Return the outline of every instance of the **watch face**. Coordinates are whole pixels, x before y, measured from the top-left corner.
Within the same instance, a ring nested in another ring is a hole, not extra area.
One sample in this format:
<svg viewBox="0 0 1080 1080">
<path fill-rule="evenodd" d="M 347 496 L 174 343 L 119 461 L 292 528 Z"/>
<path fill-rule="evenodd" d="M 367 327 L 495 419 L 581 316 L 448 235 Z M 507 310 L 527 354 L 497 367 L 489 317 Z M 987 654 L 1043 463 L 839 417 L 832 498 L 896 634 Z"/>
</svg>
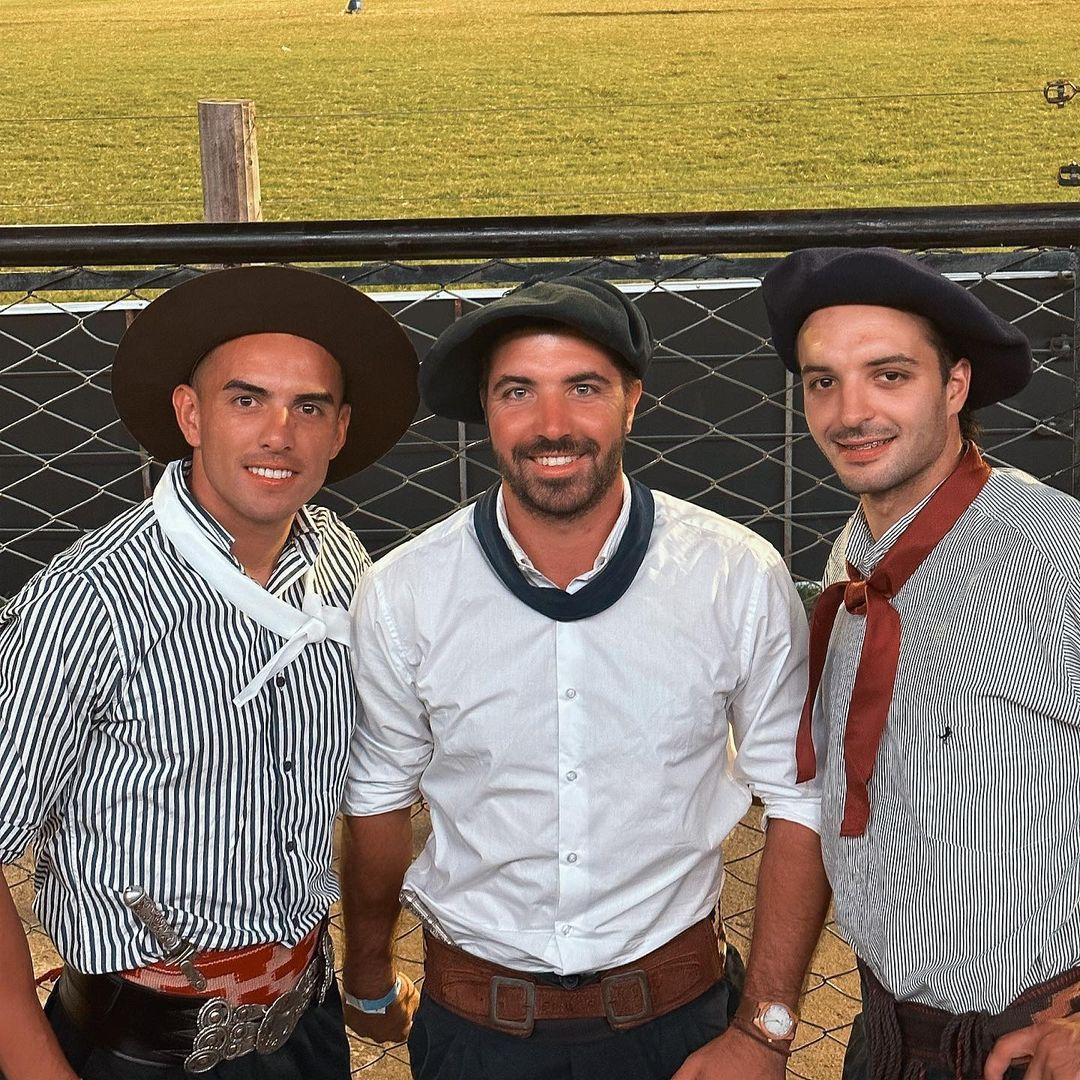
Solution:
<svg viewBox="0 0 1080 1080">
<path fill-rule="evenodd" d="M 781 1003 L 771 1003 L 763 1008 L 759 1016 L 759 1026 L 772 1038 L 785 1038 L 791 1034 L 795 1026 L 795 1018 L 789 1009 Z"/>
</svg>

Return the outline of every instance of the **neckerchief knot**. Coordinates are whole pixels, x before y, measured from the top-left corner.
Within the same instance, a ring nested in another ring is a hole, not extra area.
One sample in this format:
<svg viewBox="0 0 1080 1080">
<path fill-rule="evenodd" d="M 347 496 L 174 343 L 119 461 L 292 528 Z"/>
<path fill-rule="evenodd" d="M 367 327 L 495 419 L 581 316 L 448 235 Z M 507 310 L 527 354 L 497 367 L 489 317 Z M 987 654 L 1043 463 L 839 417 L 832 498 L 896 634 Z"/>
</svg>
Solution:
<svg viewBox="0 0 1080 1080">
<path fill-rule="evenodd" d="M 893 696 L 901 639 L 901 619 L 891 602 L 929 553 L 951 531 L 992 474 L 974 444 L 969 444 L 956 468 L 936 490 L 867 579 L 848 563 L 848 578 L 828 586 L 818 598 L 811 622 L 808 692 L 803 707 L 796 744 L 797 782 L 812 780 L 817 768 L 812 726 L 813 712 L 835 618 L 841 602 L 849 613 L 866 618 L 866 626 L 844 732 L 845 801 L 840 835 L 857 837 L 865 832 L 870 812 L 868 789 Z"/>
</svg>

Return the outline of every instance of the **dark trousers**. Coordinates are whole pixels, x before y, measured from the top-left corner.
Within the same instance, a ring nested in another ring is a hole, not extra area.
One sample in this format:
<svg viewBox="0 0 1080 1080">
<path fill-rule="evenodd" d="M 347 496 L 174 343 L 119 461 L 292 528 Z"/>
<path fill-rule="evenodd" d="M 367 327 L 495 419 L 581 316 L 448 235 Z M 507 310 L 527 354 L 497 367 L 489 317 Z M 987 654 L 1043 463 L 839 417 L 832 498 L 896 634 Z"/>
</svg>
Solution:
<svg viewBox="0 0 1080 1080">
<path fill-rule="evenodd" d="M 739 994 L 723 979 L 703 995 L 679 1009 L 627 1031 L 613 1031 L 603 1019 L 575 1021 L 539 1021 L 531 1037 L 520 1038 L 474 1024 L 445 1009 L 423 994 L 408 1043 L 414 1080 L 669 1080 L 691 1053 L 725 1031 Z"/>
<path fill-rule="evenodd" d="M 315 1003 L 305 1012 L 287 1043 L 277 1052 L 266 1055 L 252 1052 L 200 1075 L 213 1080 L 347 1080 L 350 1076 L 350 1051 L 344 1028 L 341 1002 L 335 982 L 321 1005 Z M 46 1014 L 69 1063 L 82 1080 L 191 1080 L 180 1064 L 174 1066 L 137 1061 L 95 1045 L 93 1033 L 78 1027 L 66 1013 L 55 989 L 44 1007 Z"/>
</svg>

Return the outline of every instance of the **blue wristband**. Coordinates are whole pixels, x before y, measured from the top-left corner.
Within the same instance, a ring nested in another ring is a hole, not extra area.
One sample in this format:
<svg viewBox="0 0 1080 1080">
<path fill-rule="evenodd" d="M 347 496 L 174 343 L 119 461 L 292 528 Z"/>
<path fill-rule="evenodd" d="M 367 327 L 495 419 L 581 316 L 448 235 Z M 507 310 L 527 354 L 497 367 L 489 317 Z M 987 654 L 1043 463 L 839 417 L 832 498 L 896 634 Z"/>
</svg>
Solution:
<svg viewBox="0 0 1080 1080">
<path fill-rule="evenodd" d="M 361 999 L 345 991 L 345 1000 L 347 1004 L 366 1014 L 385 1014 L 387 1010 L 398 998 L 401 988 L 401 980 L 398 976 L 388 992 L 378 999 Z"/>
</svg>

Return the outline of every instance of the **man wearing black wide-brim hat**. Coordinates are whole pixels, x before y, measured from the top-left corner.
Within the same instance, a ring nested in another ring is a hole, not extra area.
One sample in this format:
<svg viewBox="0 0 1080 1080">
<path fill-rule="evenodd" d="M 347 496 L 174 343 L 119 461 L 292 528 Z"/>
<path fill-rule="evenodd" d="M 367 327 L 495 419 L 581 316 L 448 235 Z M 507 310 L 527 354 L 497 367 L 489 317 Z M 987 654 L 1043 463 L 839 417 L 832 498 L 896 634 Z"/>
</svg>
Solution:
<svg viewBox="0 0 1080 1080">
<path fill-rule="evenodd" d="M 861 505 L 835 542 L 811 628 L 811 679 L 798 741 L 799 779 L 823 779 L 822 843 L 840 927 L 859 957 L 864 1009 L 850 1041 L 845 1078 L 1001 1078 L 1005 1073 L 1060 1080 L 1080 1074 L 1080 503 L 1016 470 L 991 468 L 980 455 L 972 411 L 1016 394 L 1031 378 L 1031 352 L 1024 334 L 984 306 L 975 295 L 912 257 L 889 249 L 826 248 L 795 252 L 765 275 L 764 295 L 778 355 L 802 380 L 807 423 L 817 444 Z M 825 753 L 814 754 L 814 728 Z"/>
<path fill-rule="evenodd" d="M 175 1080 L 193 1073 L 233 1080 L 344 1080 L 351 1072 L 326 917 L 338 891 L 331 863 L 332 837 L 357 710 L 350 674 L 349 605 L 370 559 L 353 533 L 325 508 L 306 505 L 326 480 L 341 480 L 371 464 L 391 447 L 410 422 L 417 404 L 415 355 L 401 328 L 370 299 L 328 276 L 284 267 L 243 267 L 205 274 L 167 291 L 139 314 L 118 347 L 111 381 L 119 415 L 133 435 L 166 468 L 152 496 L 52 560 L 0 614 L 0 859 L 10 863 L 33 844 L 37 864 L 35 909 L 66 965 L 43 1013 L 38 1003 L 23 931 L 5 886 L 0 886 L 0 1068 L 8 1079 Z"/>
<path fill-rule="evenodd" d="M 626 295 L 606 282 L 577 277 L 530 284 L 468 314 L 440 335 L 421 367 L 421 394 L 438 416 L 487 425 L 501 480 L 478 501 L 390 554 L 365 579 L 357 605 L 355 661 L 363 705 L 346 794 L 346 991 L 370 1002 L 392 996 L 395 974 L 390 949 L 400 891 L 425 926 L 425 987 L 408 1043 L 414 1077 L 448 1080 L 595 1077 L 633 1080 L 783 1078 L 802 979 L 827 906 L 813 789 L 795 787 L 794 738 L 805 685 L 805 617 L 783 562 L 770 546 L 742 526 L 626 477 L 622 451 L 639 403 L 652 345 L 644 317 Z M 737 954 L 725 950 L 713 922 L 723 876 L 721 844 L 749 806 L 753 792 L 764 801 L 769 823 L 759 883 L 754 942 L 740 1005 Z M 409 813 L 422 790 L 431 812 L 432 835 L 411 869 Z M 373 1034 L 373 1018 L 349 1011 L 346 1019 L 360 1034 Z"/>
</svg>

